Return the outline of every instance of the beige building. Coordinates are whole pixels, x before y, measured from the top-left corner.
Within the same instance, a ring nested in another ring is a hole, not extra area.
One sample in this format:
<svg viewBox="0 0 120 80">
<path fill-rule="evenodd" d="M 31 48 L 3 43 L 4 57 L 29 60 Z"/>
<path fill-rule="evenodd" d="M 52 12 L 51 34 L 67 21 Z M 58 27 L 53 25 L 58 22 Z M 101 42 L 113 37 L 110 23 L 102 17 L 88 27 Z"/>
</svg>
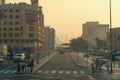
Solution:
<svg viewBox="0 0 120 80">
<path fill-rule="evenodd" d="M 113 50 L 117 50 L 120 49 L 120 28 L 112 28 L 112 48 Z M 109 50 L 110 48 L 110 33 L 108 31 L 107 36 L 107 46 Z"/>
<path fill-rule="evenodd" d="M 43 45 L 44 37 L 44 16 L 42 12 L 42 7 L 40 6 L 38 6 L 38 0 L 31 0 L 31 4 L 22 3 L 16 4 L 4 4 L 0 5 L 0 43 L 4 43 L 10 45 L 8 46 L 21 47 L 25 47 L 27 46 L 38 47 L 36 46 L 41 47 Z"/>
<path fill-rule="evenodd" d="M 46 50 L 50 49 L 53 50 L 55 46 L 55 32 L 54 28 L 50 28 L 50 26 L 43 27 L 45 28 L 45 40 L 44 45 L 45 43 L 45 48 Z"/>
<path fill-rule="evenodd" d="M 87 41 L 90 45 L 90 47 L 96 47 L 96 44 L 95 39 L 98 38 L 102 40 L 106 40 L 107 39 L 107 35 L 106 35 L 109 30 L 109 25 L 107 24 L 99 24 L 99 22 L 87 22 L 83 24 L 83 30 L 82 28 L 83 33 L 82 34 L 82 38 Z"/>
</svg>

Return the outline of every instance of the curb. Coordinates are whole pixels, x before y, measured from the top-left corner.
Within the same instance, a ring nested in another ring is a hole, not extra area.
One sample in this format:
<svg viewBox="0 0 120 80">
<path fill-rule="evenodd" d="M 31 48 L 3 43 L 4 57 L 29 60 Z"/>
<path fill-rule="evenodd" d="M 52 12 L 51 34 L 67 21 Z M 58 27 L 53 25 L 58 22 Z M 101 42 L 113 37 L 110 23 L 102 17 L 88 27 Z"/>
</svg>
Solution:
<svg viewBox="0 0 120 80">
<path fill-rule="evenodd" d="M 45 57 L 39 61 L 39 63 L 38 65 L 36 62 L 35 67 L 32 73 L 34 73 L 36 71 L 46 63 L 55 56 L 58 54 L 56 53 L 52 54 L 52 55 L 48 57 L 48 56 Z"/>
<path fill-rule="evenodd" d="M 95 80 L 95 78 L 91 76 L 88 76 L 88 80 Z"/>
</svg>

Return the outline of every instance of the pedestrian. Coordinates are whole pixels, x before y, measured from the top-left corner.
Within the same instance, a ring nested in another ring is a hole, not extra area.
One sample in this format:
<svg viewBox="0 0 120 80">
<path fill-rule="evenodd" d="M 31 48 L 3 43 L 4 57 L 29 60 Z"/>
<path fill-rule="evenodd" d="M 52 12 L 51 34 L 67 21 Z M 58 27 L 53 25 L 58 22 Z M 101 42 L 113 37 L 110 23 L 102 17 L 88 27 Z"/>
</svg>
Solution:
<svg viewBox="0 0 120 80">
<path fill-rule="evenodd" d="M 110 64 L 107 60 L 106 64 L 107 72 L 109 72 L 110 66 Z"/>
<path fill-rule="evenodd" d="M 93 58 L 92 61 L 92 62 L 90 66 L 93 74 L 95 71 L 95 62 Z"/>
<path fill-rule="evenodd" d="M 99 69 L 101 73 L 102 67 L 102 62 L 99 63 Z"/>
<path fill-rule="evenodd" d="M 32 73 L 34 65 L 34 60 L 32 59 L 30 63 L 30 67 Z"/>
<path fill-rule="evenodd" d="M 22 69 L 22 72 L 24 72 L 24 67 L 25 65 L 23 60 L 22 63 L 22 67 L 21 65 Z"/>
<path fill-rule="evenodd" d="M 20 60 L 18 60 L 17 63 L 18 68 L 18 72 L 20 72 Z"/>
</svg>

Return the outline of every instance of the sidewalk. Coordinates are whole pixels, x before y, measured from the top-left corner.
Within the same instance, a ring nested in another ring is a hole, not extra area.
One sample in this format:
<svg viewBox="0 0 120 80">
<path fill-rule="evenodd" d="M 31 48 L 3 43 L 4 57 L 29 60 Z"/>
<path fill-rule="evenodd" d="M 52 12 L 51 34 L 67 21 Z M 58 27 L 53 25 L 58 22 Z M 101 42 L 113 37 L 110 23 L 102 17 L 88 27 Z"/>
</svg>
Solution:
<svg viewBox="0 0 120 80">
<path fill-rule="evenodd" d="M 35 67 L 34 65 L 33 73 L 36 71 L 42 66 L 55 56 L 57 53 L 56 52 L 51 54 L 50 55 L 45 57 L 41 59 L 40 59 L 38 64 L 36 63 L 34 63 Z"/>
</svg>

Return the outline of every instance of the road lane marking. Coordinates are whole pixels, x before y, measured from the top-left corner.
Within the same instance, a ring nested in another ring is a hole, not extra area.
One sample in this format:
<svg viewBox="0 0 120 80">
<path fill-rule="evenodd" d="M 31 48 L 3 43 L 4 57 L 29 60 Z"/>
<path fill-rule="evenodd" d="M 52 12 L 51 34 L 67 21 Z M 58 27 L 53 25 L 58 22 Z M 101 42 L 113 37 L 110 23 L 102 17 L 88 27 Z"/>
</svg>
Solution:
<svg viewBox="0 0 120 80">
<path fill-rule="evenodd" d="M 6 70 L 1 70 L 0 73 L 4 72 Z"/>
<path fill-rule="evenodd" d="M 50 73 L 55 74 L 57 72 L 54 70 Z"/>
<path fill-rule="evenodd" d="M 73 71 L 73 74 L 78 74 L 78 72 L 77 71 Z"/>
<path fill-rule="evenodd" d="M 81 74 L 85 74 L 85 72 L 84 71 L 80 71 Z"/>
<path fill-rule="evenodd" d="M 44 73 L 48 73 L 50 71 L 44 71 Z"/>
<path fill-rule="evenodd" d="M 70 71 L 66 71 L 66 74 L 70 74 Z"/>
<path fill-rule="evenodd" d="M 9 71 L 5 71 L 4 73 L 8 73 L 12 70 L 7 70 Z"/>
<path fill-rule="evenodd" d="M 60 74 L 64 73 L 62 72 L 64 71 L 59 71 Z"/>
<path fill-rule="evenodd" d="M 10 73 L 14 73 L 18 71 L 16 70 L 15 70 Z"/>
<path fill-rule="evenodd" d="M 38 73 L 42 73 L 43 70 L 39 70 L 39 71 L 36 72 Z"/>
</svg>

